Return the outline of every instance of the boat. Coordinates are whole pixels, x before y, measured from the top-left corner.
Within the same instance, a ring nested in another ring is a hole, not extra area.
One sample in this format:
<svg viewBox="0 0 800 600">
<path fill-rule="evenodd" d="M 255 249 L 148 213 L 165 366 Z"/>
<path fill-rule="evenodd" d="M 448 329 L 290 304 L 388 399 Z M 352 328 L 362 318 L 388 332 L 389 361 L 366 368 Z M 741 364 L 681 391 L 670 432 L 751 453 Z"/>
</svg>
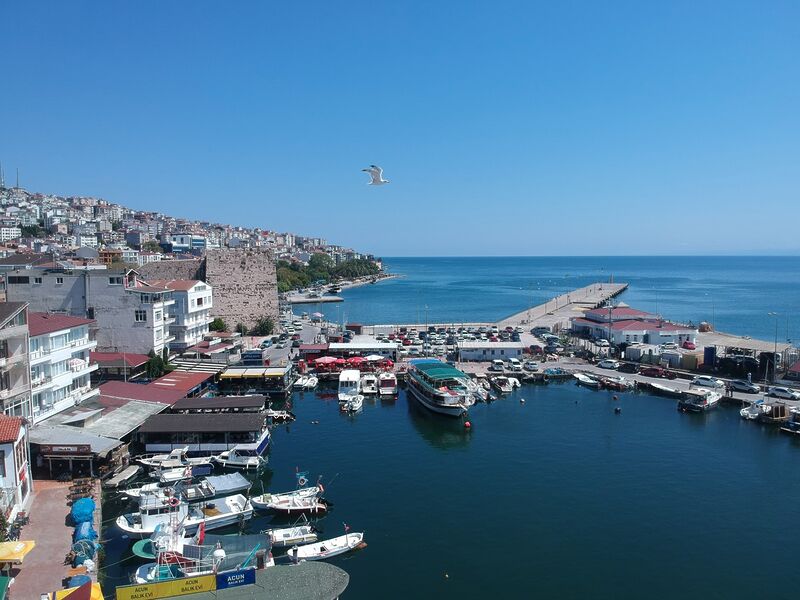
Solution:
<svg viewBox="0 0 800 600">
<path fill-rule="evenodd" d="M 288 554 L 292 561 L 297 562 L 303 560 L 324 560 L 353 550 L 362 544 L 364 540 L 364 534 L 360 532 L 346 534 L 338 537 L 314 543 L 292 548 Z"/>
<path fill-rule="evenodd" d="M 614 391 L 626 391 L 633 388 L 633 382 L 622 376 L 618 376 L 616 377 L 599 377 L 599 380 L 604 388 Z"/>
<path fill-rule="evenodd" d="M 388 372 L 383 372 L 378 375 L 378 391 L 380 395 L 396 395 L 398 390 L 397 379 L 394 373 Z"/>
<path fill-rule="evenodd" d="M 765 410 L 765 405 L 763 400 L 758 400 L 744 407 L 740 411 L 740 416 L 745 419 L 750 420 L 756 420 Z"/>
<path fill-rule="evenodd" d="M 360 392 L 360 371 L 353 369 L 346 369 L 341 372 L 339 376 L 338 399 L 340 404 L 345 404 L 353 397 L 358 396 Z"/>
<path fill-rule="evenodd" d="M 369 395 L 373 395 L 378 393 L 378 379 L 376 375 L 372 373 L 365 373 L 361 378 L 361 390 L 362 394 Z"/>
<path fill-rule="evenodd" d="M 800 414 L 794 410 L 790 410 L 790 419 L 781 425 L 780 429 L 782 432 L 791 434 L 800 435 Z"/>
<path fill-rule="evenodd" d="M 173 513 L 178 521 L 182 521 L 187 533 L 192 535 L 201 523 L 205 523 L 205 528 L 209 530 L 239 523 L 252 517 L 253 507 L 246 497 L 241 494 L 195 503 L 184 502 L 176 496 L 165 498 L 162 493 L 145 492 L 140 496 L 138 512 L 122 514 L 116 520 L 117 527 L 129 537 L 142 538 L 151 536 L 158 525 L 168 523 Z"/>
<path fill-rule="evenodd" d="M 600 381 L 586 374 L 582 373 L 574 373 L 573 376 L 576 380 L 576 384 L 586 387 L 594 389 L 599 389 L 601 385 Z"/>
<path fill-rule="evenodd" d="M 307 498 L 316 497 L 323 492 L 323 487 L 319 486 L 304 487 L 290 492 L 274 493 L 276 494 L 265 493 L 251 498 L 251 502 L 254 508 L 261 509 L 266 509 L 268 503 L 276 499 L 279 501 L 292 496 L 296 497 Z"/>
<path fill-rule="evenodd" d="M 303 387 L 304 390 L 313 390 L 318 386 L 319 380 L 315 375 L 309 375 Z"/>
<path fill-rule="evenodd" d="M 504 393 L 511 393 L 513 390 L 513 386 L 508 377 L 502 376 L 496 376 L 490 378 L 490 382 L 499 392 Z"/>
<path fill-rule="evenodd" d="M 348 412 L 353 413 L 358 411 L 362 409 L 363 405 L 364 396 L 360 395 L 350 397 L 346 402 L 340 404 L 340 410 L 344 412 Z"/>
<path fill-rule="evenodd" d="M 303 496 L 305 495 L 288 494 L 264 494 L 251 500 L 254 507 L 258 509 L 269 510 L 289 515 L 293 514 L 310 513 L 318 514 L 327 512 L 328 506 L 328 502 L 316 495 Z"/>
<path fill-rule="evenodd" d="M 452 366 L 437 359 L 411 359 L 406 377 L 411 396 L 426 408 L 439 414 L 456 417 L 464 416 L 476 401 L 465 385 L 468 375 Z"/>
<path fill-rule="evenodd" d="M 271 542 L 272 547 L 283 547 L 316 542 L 318 538 L 317 532 L 312 524 L 304 524 L 286 528 L 275 528 L 262 531 L 262 533 L 268 536 Z"/>
<path fill-rule="evenodd" d="M 170 497 L 175 496 L 188 503 L 204 501 L 227 496 L 238 493 L 247 493 L 251 487 L 252 483 L 238 473 L 207 477 L 196 483 L 179 482 L 174 488 L 164 487 L 151 488 L 152 483 L 141 487 L 137 499 L 144 493 L 151 493 L 156 496 L 160 496 L 164 502 L 168 502 Z M 132 496 L 134 490 L 128 490 L 127 495 Z"/>
<path fill-rule="evenodd" d="M 722 397 L 722 393 L 707 389 L 691 389 L 683 391 L 678 403 L 678 410 L 685 412 L 704 412 L 716 407 L 719 401 Z"/>
<path fill-rule="evenodd" d="M 265 427 L 257 441 L 248 443 L 237 444 L 229 450 L 225 451 L 214 457 L 214 461 L 222 467 L 248 470 L 253 469 L 258 469 L 266 463 L 266 459 L 262 456 L 269 446 L 270 440 L 270 436 L 269 429 Z"/>
<path fill-rule="evenodd" d="M 110 477 L 108 479 L 104 480 L 102 484 L 103 488 L 113 489 L 117 489 L 123 484 L 129 481 L 138 475 L 142 468 L 140 465 L 128 465 L 124 469 L 118 470 Z"/>
<path fill-rule="evenodd" d="M 197 457 L 191 458 L 187 456 L 188 451 L 188 447 L 184 447 L 174 449 L 167 454 L 147 454 L 137 457 L 136 461 L 147 467 L 159 469 L 168 469 L 211 464 L 213 457 L 209 456 Z"/>
<path fill-rule="evenodd" d="M 141 485 L 123 490 L 122 494 L 131 498 L 138 498 L 143 491 L 156 491 L 162 488 L 172 487 L 182 482 L 187 482 L 197 477 L 208 475 L 213 471 L 213 465 L 201 465 L 193 468 L 191 467 L 163 470 L 157 470 L 150 474 L 158 477 L 158 481 Z"/>
<path fill-rule="evenodd" d="M 648 385 L 655 393 L 666 396 L 671 397 L 677 398 L 681 398 L 683 394 L 682 390 L 664 385 L 659 383 L 653 382 L 649 382 Z"/>
<path fill-rule="evenodd" d="M 296 419 L 296 415 L 290 411 L 282 410 L 267 409 L 263 414 L 274 423 L 281 423 L 293 421 Z"/>
<path fill-rule="evenodd" d="M 293 383 L 293 388 L 296 389 L 303 389 L 307 383 L 308 379 L 308 377 L 304 375 L 300 375 L 302 376 L 297 377 Z"/>
<path fill-rule="evenodd" d="M 521 387 L 521 383 L 518 379 L 513 377 L 509 377 L 508 379 L 509 383 L 512 387 L 512 389 Z"/>
</svg>

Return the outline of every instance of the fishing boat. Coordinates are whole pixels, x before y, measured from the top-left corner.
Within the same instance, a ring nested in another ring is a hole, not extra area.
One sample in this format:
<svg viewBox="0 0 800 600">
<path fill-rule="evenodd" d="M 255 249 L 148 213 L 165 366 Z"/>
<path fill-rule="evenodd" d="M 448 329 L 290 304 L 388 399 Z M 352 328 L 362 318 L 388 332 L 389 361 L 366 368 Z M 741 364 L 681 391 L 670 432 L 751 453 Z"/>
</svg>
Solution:
<svg viewBox="0 0 800 600">
<path fill-rule="evenodd" d="M 719 401 L 722 397 L 722 393 L 707 389 L 690 389 L 682 392 L 682 395 L 678 402 L 678 410 L 685 412 L 704 412 L 716 407 Z"/>
<path fill-rule="evenodd" d="M 303 387 L 304 390 L 313 390 L 318 386 L 319 380 L 315 375 L 309 375 Z"/>
<path fill-rule="evenodd" d="M 367 395 L 373 395 L 378 394 L 378 379 L 376 375 L 372 373 L 365 373 L 361 378 L 361 390 L 362 394 Z"/>
<path fill-rule="evenodd" d="M 600 377 L 598 378 L 604 388 L 614 391 L 626 391 L 633 388 L 633 382 L 622 376 L 618 376 L 616 377 Z"/>
<path fill-rule="evenodd" d="M 490 378 L 490 382 L 499 392 L 504 393 L 511 393 L 513 390 L 513 386 L 511 382 L 508 377 L 502 376 L 498 376 Z"/>
<path fill-rule="evenodd" d="M 290 492 L 274 493 L 275 494 L 265 493 L 251 498 L 251 502 L 255 508 L 266 508 L 266 504 L 275 498 L 281 499 L 292 496 L 301 497 L 316 497 L 323 492 L 321 484 L 317 486 L 303 487 Z"/>
<path fill-rule="evenodd" d="M 338 399 L 340 404 L 346 404 L 351 398 L 356 397 L 360 394 L 360 385 L 361 379 L 359 370 L 351 369 L 346 369 L 341 372 L 339 376 Z"/>
<path fill-rule="evenodd" d="M 270 440 L 270 436 L 269 429 L 265 427 L 258 439 L 254 442 L 238 444 L 229 450 L 225 451 L 214 457 L 214 461 L 221 466 L 225 468 L 244 469 L 244 470 L 257 469 L 266 464 L 266 459 L 262 456 L 269 446 Z"/>
<path fill-rule="evenodd" d="M 194 457 L 192 458 L 188 457 L 188 447 L 183 447 L 174 449 L 167 454 L 147 454 L 137 457 L 137 461 L 144 466 L 156 469 L 169 469 L 191 467 L 212 464 L 213 456 Z"/>
<path fill-rule="evenodd" d="M 586 374 L 582 373 L 574 373 L 573 376 L 576 380 L 576 384 L 593 389 L 598 389 L 602 386 L 599 380 Z"/>
<path fill-rule="evenodd" d="M 340 404 L 340 410 L 344 412 L 354 413 L 362 409 L 364 396 L 360 395 L 352 396 L 345 402 Z"/>
<path fill-rule="evenodd" d="M 316 542 L 318 538 L 317 532 L 312 524 L 304 524 L 291 527 L 270 529 L 261 532 L 269 537 L 272 546 L 277 548 Z"/>
<path fill-rule="evenodd" d="M 164 493 L 165 490 L 174 487 L 179 487 L 183 484 L 187 484 L 197 477 L 210 474 L 212 471 L 212 465 L 204 465 L 195 468 L 173 469 L 162 472 L 159 481 L 129 488 L 121 492 L 126 496 L 137 499 L 144 492 Z M 207 477 L 213 481 L 214 477 Z M 241 491 L 237 489 L 232 491 Z"/>
<path fill-rule="evenodd" d="M 296 389 L 303 389 L 307 383 L 308 379 L 308 377 L 304 375 L 300 375 L 302 376 L 297 377 L 293 383 L 293 388 Z"/>
<path fill-rule="evenodd" d="M 740 416 L 747 420 L 756 420 L 765 410 L 764 400 L 758 400 L 744 407 L 740 411 Z"/>
<path fill-rule="evenodd" d="M 465 381 L 469 378 L 465 373 L 441 361 L 434 359 L 411 359 L 406 377 L 409 391 L 414 399 L 431 411 L 449 416 L 459 417 L 467 414 L 468 408 L 475 404 L 475 399 L 466 386 Z"/>
<path fill-rule="evenodd" d="M 383 372 L 378 375 L 378 390 L 380 395 L 385 396 L 397 394 L 398 387 L 397 382 L 397 378 L 395 374 L 390 372 Z"/>
<path fill-rule="evenodd" d="M 303 560 L 324 560 L 353 550 L 362 544 L 364 540 L 364 534 L 360 532 L 346 534 L 338 537 L 314 543 L 292 548 L 287 555 L 295 562 Z"/>
<path fill-rule="evenodd" d="M 192 535 L 200 524 L 204 523 L 207 530 L 228 526 L 248 520 L 252 517 L 253 507 L 245 496 L 238 494 L 209 501 L 194 503 L 185 502 L 176 496 L 166 499 L 162 493 L 145 492 L 140 496 L 138 512 L 120 515 L 116 520 L 116 524 L 122 532 L 133 538 L 144 538 L 153 534 L 157 526 L 169 522 L 174 512 L 176 520 L 182 521 L 187 533 Z"/>
<path fill-rule="evenodd" d="M 306 513 L 318 514 L 327 512 L 328 506 L 328 502 L 316 495 L 310 496 L 291 494 L 264 494 L 251 500 L 253 507 L 263 510 L 270 510 L 288 515 Z"/>
<path fill-rule="evenodd" d="M 677 398 L 681 398 L 683 394 L 682 390 L 664 385 L 659 383 L 653 382 L 649 382 L 648 385 L 654 392 L 665 396 Z"/>
</svg>

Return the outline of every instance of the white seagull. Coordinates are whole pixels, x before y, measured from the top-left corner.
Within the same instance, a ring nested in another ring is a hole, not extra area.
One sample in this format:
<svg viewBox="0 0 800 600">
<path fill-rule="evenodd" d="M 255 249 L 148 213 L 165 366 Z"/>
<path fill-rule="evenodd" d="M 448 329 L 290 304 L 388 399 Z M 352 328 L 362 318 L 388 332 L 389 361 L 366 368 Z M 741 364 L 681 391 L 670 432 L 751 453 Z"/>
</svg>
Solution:
<svg viewBox="0 0 800 600">
<path fill-rule="evenodd" d="M 370 176 L 371 180 L 367 185 L 381 185 L 389 183 L 389 180 L 383 179 L 382 175 L 383 171 L 381 167 L 371 164 L 369 168 L 362 169 L 362 171 L 367 172 Z"/>
</svg>

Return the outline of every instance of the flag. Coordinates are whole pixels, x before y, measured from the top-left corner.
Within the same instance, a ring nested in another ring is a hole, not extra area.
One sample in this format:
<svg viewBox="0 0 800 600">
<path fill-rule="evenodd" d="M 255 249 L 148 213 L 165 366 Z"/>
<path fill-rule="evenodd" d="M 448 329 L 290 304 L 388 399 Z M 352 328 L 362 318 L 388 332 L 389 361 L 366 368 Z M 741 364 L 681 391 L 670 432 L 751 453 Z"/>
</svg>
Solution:
<svg viewBox="0 0 800 600">
<path fill-rule="evenodd" d="M 201 522 L 198 528 L 197 537 L 197 545 L 202 545 L 205 535 L 205 521 L 201 521 Z"/>
<path fill-rule="evenodd" d="M 325 491 L 322 483 L 320 482 L 318 482 L 318 486 L 320 493 L 324 493 L 324 491 Z"/>
</svg>

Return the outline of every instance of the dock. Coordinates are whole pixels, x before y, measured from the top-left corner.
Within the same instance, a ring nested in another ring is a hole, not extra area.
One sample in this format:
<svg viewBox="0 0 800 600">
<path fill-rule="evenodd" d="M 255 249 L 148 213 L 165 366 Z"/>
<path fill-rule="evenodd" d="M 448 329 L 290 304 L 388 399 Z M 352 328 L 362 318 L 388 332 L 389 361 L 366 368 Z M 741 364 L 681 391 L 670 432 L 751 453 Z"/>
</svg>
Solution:
<svg viewBox="0 0 800 600">
<path fill-rule="evenodd" d="M 308 304 L 327 303 L 344 302 L 343 298 L 339 296 L 333 296 L 329 295 L 316 297 L 312 297 L 303 295 L 292 295 L 287 297 L 287 301 L 291 304 Z"/>
</svg>

